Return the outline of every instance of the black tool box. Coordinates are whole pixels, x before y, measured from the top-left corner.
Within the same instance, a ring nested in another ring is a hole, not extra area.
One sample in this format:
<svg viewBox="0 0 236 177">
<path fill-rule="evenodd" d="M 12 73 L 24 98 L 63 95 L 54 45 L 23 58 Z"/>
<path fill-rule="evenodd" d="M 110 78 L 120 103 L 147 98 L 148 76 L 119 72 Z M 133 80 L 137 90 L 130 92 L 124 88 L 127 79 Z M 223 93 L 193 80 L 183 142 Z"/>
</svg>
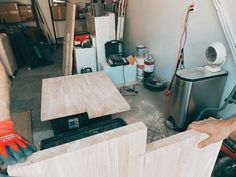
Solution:
<svg viewBox="0 0 236 177">
<path fill-rule="evenodd" d="M 112 118 L 112 116 L 110 115 L 100 117 L 93 119 L 89 119 L 87 113 L 82 113 L 84 114 L 75 115 L 62 118 L 53 120 L 50 121 L 53 129 L 54 135 L 57 135 L 62 134 L 71 130 L 76 129 L 87 126 L 90 124 L 94 124 L 103 121 L 111 120 Z"/>
<path fill-rule="evenodd" d="M 111 40 L 113 41 L 110 41 L 105 44 L 105 49 L 107 62 L 111 67 L 127 65 L 130 63 L 127 60 L 124 56 L 123 42 L 121 41 L 115 40 Z"/>
<path fill-rule="evenodd" d="M 40 149 L 42 150 L 54 147 L 67 143 L 84 138 L 91 136 L 121 127 L 127 125 L 127 123 L 122 119 L 118 118 L 116 119 L 108 120 L 92 124 L 78 129 L 72 130 L 68 132 L 61 134 L 51 138 L 47 139 L 41 141 L 41 145 Z"/>
</svg>

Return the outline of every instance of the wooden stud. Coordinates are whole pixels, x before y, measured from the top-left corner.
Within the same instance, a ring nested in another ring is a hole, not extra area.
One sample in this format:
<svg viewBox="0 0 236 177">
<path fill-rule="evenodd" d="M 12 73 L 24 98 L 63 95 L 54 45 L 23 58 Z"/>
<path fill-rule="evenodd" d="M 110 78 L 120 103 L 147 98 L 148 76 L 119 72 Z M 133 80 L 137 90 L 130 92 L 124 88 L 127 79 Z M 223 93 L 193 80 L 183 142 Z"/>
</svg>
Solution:
<svg viewBox="0 0 236 177">
<path fill-rule="evenodd" d="M 64 39 L 63 46 L 63 69 L 64 75 L 70 75 L 72 74 L 72 70 L 73 58 L 72 59 L 73 47 L 74 35 L 75 23 L 76 5 L 72 3 L 67 3 L 66 16 L 66 23 Z"/>
</svg>

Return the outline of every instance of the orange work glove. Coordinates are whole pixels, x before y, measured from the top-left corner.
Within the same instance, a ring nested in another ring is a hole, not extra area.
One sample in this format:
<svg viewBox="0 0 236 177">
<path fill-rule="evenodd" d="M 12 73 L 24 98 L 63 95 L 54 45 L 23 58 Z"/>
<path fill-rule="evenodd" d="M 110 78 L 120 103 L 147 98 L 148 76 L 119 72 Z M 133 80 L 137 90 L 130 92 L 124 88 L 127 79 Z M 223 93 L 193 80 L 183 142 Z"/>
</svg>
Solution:
<svg viewBox="0 0 236 177">
<path fill-rule="evenodd" d="M 0 121 L 0 165 L 4 163 L 10 165 L 16 164 L 16 163 L 25 161 L 27 156 L 31 155 L 32 153 L 36 151 L 36 147 L 28 142 L 15 132 L 13 126 L 13 122 L 11 121 Z"/>
</svg>

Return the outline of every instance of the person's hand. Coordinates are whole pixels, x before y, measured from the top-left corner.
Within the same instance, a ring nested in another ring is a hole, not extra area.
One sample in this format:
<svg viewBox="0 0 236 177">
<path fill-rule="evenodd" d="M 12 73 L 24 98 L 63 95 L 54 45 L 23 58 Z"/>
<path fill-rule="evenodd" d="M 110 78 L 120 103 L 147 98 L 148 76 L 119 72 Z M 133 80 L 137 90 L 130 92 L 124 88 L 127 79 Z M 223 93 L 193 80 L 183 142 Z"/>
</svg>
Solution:
<svg viewBox="0 0 236 177">
<path fill-rule="evenodd" d="M 31 144 L 15 132 L 13 128 L 13 122 L 11 121 L 1 121 L 0 124 L 0 165 L 4 164 L 11 165 L 16 164 L 16 163 L 25 161 L 27 156 L 31 155 L 32 153 L 36 151 L 36 147 L 35 146 Z"/>
<path fill-rule="evenodd" d="M 230 126 L 226 120 L 219 120 L 214 118 L 210 118 L 205 120 L 197 122 L 193 122 L 193 123 L 189 125 L 188 129 L 193 129 L 203 133 L 205 133 L 209 135 L 209 137 L 198 144 L 199 148 L 203 148 L 209 145 L 210 144 L 218 142 L 223 140 L 229 136 L 231 132 L 231 130 Z"/>
</svg>

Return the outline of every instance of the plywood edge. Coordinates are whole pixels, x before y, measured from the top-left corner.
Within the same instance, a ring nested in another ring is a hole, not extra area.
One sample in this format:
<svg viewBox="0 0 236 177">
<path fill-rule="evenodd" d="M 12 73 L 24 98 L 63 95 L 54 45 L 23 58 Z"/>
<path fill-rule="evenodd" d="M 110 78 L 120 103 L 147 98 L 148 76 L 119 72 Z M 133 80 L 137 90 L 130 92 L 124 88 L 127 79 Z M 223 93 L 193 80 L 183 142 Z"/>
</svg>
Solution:
<svg viewBox="0 0 236 177">
<path fill-rule="evenodd" d="M 43 94 L 41 96 L 41 109 L 40 113 L 41 117 L 40 117 L 42 122 L 43 121 L 44 121 L 46 116 L 45 113 L 44 109 L 45 111 L 45 99 L 47 98 L 43 98 L 46 96 Z M 45 84 L 46 80 L 44 78 L 42 81 L 42 85 L 41 88 L 42 86 L 41 90 L 44 90 L 45 88 Z"/>
<path fill-rule="evenodd" d="M 37 152 L 28 158 L 26 162 L 18 164 L 12 166 L 8 166 L 8 173 L 13 176 L 23 169 L 29 167 L 27 166 L 35 165 L 44 161 L 61 156 L 62 156 L 69 153 L 73 153 L 74 151 L 81 150 L 85 148 L 99 144 L 104 142 L 107 141 L 125 136 L 135 133 L 139 133 L 145 136 L 147 135 L 147 129 L 145 125 L 141 122 L 140 122 L 133 124 L 116 129 L 100 134 L 83 139 L 69 143 L 49 149 L 42 151 Z"/>
<path fill-rule="evenodd" d="M 160 140 L 149 144 L 147 146 L 147 154 L 152 152 L 158 149 L 165 148 L 167 146 L 169 146 L 177 143 L 183 140 L 189 139 L 194 137 L 198 139 L 198 143 L 199 142 L 202 140 L 207 138 L 208 136 L 207 134 L 201 133 L 194 130 L 189 130 L 182 133 L 177 134 L 173 136 L 166 138 Z M 221 144 L 221 142 L 217 143 L 220 144 Z M 197 144 L 196 145 L 197 147 Z"/>
<path fill-rule="evenodd" d="M 117 111 L 112 110 L 112 111 L 109 110 L 105 113 L 97 114 L 99 113 L 94 113 L 89 111 L 87 112 L 89 119 L 93 119 L 95 118 L 104 116 L 114 114 L 120 113 L 128 111 L 132 110 L 131 109 L 130 105 L 129 105 L 125 99 L 121 96 L 120 99 L 121 100 L 123 101 L 123 107 L 119 109 L 115 110 Z"/>
<path fill-rule="evenodd" d="M 71 75 L 61 76 L 49 78 L 43 79 L 43 83 L 50 82 L 50 81 L 54 81 L 54 82 L 58 81 L 62 79 L 66 79 L 65 80 L 69 78 L 81 77 L 83 75 L 79 74 L 74 74 L 76 75 Z M 106 75 L 104 71 L 96 71 L 98 72 L 86 73 L 86 75 L 90 75 L 99 74 L 100 73 L 101 74 L 105 74 Z"/>
</svg>

